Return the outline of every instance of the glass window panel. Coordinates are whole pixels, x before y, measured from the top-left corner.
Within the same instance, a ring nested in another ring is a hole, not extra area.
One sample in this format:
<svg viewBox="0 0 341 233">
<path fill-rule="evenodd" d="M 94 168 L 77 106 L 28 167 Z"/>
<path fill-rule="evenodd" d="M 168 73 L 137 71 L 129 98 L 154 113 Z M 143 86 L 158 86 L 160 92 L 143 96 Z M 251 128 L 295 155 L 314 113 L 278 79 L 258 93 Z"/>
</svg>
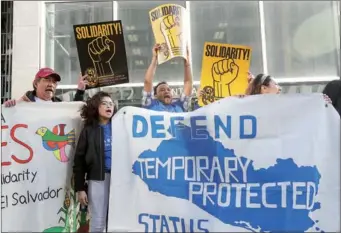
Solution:
<svg viewBox="0 0 341 233">
<path fill-rule="evenodd" d="M 73 29 L 73 25 L 78 24 L 92 23 L 113 20 L 113 1 L 108 2 L 88 2 L 66 3 L 50 3 L 46 4 L 46 36 L 45 63 L 47 67 L 52 67 L 61 75 L 62 79 L 61 84 L 65 84 L 68 85 L 77 83 L 80 69 L 76 44 Z"/>
<path fill-rule="evenodd" d="M 340 48 L 340 35 L 337 12 L 336 8 L 337 6 L 336 2 L 328 1 L 264 1 L 264 11 L 267 51 L 267 57 L 269 73 L 278 77 L 298 77 L 331 76 L 337 76 L 339 63 L 337 48 Z"/>
<path fill-rule="evenodd" d="M 195 80 L 200 80 L 203 51 L 205 42 L 211 42 L 237 44 L 251 46 L 253 51 L 252 52 L 251 71 L 256 74 L 261 72 L 263 70 L 262 65 L 261 36 L 260 31 L 259 8 L 257 1 L 202 1 L 204 2 L 196 1 L 194 2 L 190 2 L 190 12 L 191 33 L 193 68 L 193 73 Z"/>
<path fill-rule="evenodd" d="M 130 79 L 130 83 L 136 83 L 143 82 L 145 73 L 151 61 L 152 55 L 152 48 L 155 42 L 149 17 L 149 11 L 158 6 L 167 3 L 173 3 L 185 6 L 185 1 L 170 1 L 166 2 L 158 1 L 118 1 L 118 19 L 122 20 L 124 31 L 126 51 L 127 51 L 128 63 Z M 157 67 L 155 78 L 155 81 L 183 81 L 184 68 L 183 67 L 183 59 L 174 59 Z"/>
</svg>

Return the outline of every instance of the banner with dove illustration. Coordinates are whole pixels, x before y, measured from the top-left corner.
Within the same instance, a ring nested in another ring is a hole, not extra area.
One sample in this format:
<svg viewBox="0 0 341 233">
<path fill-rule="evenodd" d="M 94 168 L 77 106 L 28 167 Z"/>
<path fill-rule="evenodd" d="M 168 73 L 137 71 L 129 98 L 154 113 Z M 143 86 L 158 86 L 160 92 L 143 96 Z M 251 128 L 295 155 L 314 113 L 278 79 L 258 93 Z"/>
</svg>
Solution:
<svg viewBox="0 0 341 233">
<path fill-rule="evenodd" d="M 88 83 L 88 89 L 120 84 L 129 82 L 129 77 L 126 52 L 125 47 L 122 24 L 120 20 L 117 21 L 103 22 L 88 24 L 74 25 L 74 31 L 78 53 L 79 60 L 82 73 L 88 75 L 87 79 Z"/>
<path fill-rule="evenodd" d="M 113 154 L 112 163 L 108 232 L 307 232 L 340 232 L 340 118 L 333 106 L 325 103 L 322 94 L 301 95 L 297 94 L 289 95 L 267 95 L 249 96 L 245 98 L 225 98 L 192 112 L 184 113 L 157 112 L 134 107 L 123 107 L 115 116 L 112 122 L 112 129 L 120 133 L 120 137 L 114 137 L 112 143 Z"/>
<path fill-rule="evenodd" d="M 156 43 L 160 44 L 161 48 L 158 55 L 158 64 L 164 63 L 176 57 L 182 57 L 186 59 L 186 45 L 189 39 L 188 34 L 189 27 L 186 8 L 180 5 L 174 4 L 165 4 L 152 9 L 149 13 L 151 23 Z"/>
<path fill-rule="evenodd" d="M 199 100 L 199 105 L 201 106 L 209 104 L 217 100 L 228 96 L 244 94 L 248 84 L 247 77 L 250 65 L 252 49 L 247 46 L 206 42 L 204 45 L 204 49 L 203 54 L 200 87 L 203 92 L 203 94 Z"/>
<path fill-rule="evenodd" d="M 2 148 L 1 165 L 1 180 L 2 192 L 1 196 L 2 232 L 75 232 L 79 225 L 77 214 L 78 213 L 76 196 L 73 190 L 72 170 L 73 158 L 75 147 L 82 123 L 79 114 L 81 103 L 22 103 L 12 108 L 2 108 L 1 120 L 2 126 L 1 131 L 2 135 L 1 144 Z"/>
</svg>

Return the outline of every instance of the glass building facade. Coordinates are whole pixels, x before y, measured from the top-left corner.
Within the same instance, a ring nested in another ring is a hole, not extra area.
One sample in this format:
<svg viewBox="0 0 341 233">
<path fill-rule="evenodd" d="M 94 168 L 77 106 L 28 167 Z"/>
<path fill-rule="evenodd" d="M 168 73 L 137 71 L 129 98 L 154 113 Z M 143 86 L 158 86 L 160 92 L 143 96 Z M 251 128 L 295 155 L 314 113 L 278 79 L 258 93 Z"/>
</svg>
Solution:
<svg viewBox="0 0 341 233">
<path fill-rule="evenodd" d="M 310 86 L 311 91 L 320 91 L 320 84 L 330 80 L 340 78 L 340 6 L 338 1 L 192 1 L 169 1 L 186 7 L 190 15 L 190 34 L 193 77 L 196 85 L 199 85 L 204 42 L 214 42 L 247 45 L 252 47 L 251 73 L 267 73 L 273 75 L 284 87 L 284 91 L 295 92 L 304 92 L 304 87 L 294 87 L 296 91 L 289 91 L 295 83 L 303 83 Z M 73 25 L 80 24 L 114 20 L 122 20 L 129 68 L 130 83 L 118 88 L 114 87 L 109 89 L 118 100 L 134 103 L 141 97 L 141 91 L 145 72 L 151 60 L 151 50 L 154 43 L 154 39 L 148 13 L 153 8 L 166 2 L 160 1 L 109 1 L 87 2 L 52 2 L 44 2 L 44 34 L 41 35 L 44 41 L 44 49 L 43 64 L 53 68 L 63 76 L 59 92 L 65 96 L 72 95 L 67 92 L 76 88 L 80 67 L 73 29 Z M 183 78 L 183 62 L 175 59 L 158 66 L 155 81 L 166 81 L 174 84 L 175 92 L 181 91 L 181 85 Z"/>
</svg>

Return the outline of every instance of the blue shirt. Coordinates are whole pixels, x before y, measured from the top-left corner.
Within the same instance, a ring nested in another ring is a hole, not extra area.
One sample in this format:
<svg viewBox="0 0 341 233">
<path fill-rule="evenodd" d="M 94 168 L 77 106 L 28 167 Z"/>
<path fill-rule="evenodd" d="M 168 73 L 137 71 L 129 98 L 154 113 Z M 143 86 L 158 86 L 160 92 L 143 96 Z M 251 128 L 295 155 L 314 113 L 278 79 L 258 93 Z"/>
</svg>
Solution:
<svg viewBox="0 0 341 233">
<path fill-rule="evenodd" d="M 188 111 L 190 102 L 190 97 L 186 96 L 183 93 L 180 98 L 175 100 L 170 104 L 165 104 L 158 100 L 152 97 L 154 96 L 153 92 L 147 92 L 143 91 L 142 103 L 142 107 L 146 108 L 147 109 L 158 111 L 175 112 L 183 112 Z"/>
<path fill-rule="evenodd" d="M 198 104 L 198 101 L 196 101 L 193 106 L 193 110 L 197 110 L 198 109 L 202 107 Z"/>
<path fill-rule="evenodd" d="M 112 148 L 112 133 L 111 122 L 109 122 L 109 123 L 105 125 L 101 125 L 102 128 L 104 133 L 104 146 L 105 164 L 105 172 L 110 172 L 111 170 L 111 166 Z"/>
</svg>

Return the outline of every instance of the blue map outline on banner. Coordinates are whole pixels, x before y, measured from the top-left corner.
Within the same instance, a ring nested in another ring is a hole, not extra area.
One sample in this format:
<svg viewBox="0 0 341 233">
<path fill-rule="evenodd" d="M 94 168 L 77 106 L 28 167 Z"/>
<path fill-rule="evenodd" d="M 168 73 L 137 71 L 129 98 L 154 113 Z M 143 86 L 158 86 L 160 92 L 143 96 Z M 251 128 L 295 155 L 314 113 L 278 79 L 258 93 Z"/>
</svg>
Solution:
<svg viewBox="0 0 341 233">
<path fill-rule="evenodd" d="M 292 158 L 289 159 L 277 159 L 276 164 L 267 168 L 255 169 L 251 159 L 246 171 L 247 177 L 247 183 L 257 183 L 261 186 L 266 183 L 293 182 L 313 183 L 316 187 L 315 194 L 313 190 L 308 196 L 307 191 L 297 198 L 296 203 L 303 205 L 310 200 L 312 201 L 306 205 L 313 207 L 306 209 L 293 209 L 293 198 L 290 194 L 286 196 L 287 208 L 281 208 L 281 190 L 277 187 L 268 187 L 267 203 L 276 204 L 279 208 L 246 208 L 245 203 L 241 203 L 241 207 L 237 207 L 231 204 L 227 207 L 221 207 L 217 205 L 217 200 L 213 198 L 214 204 L 209 201 L 204 206 L 200 197 L 193 197 L 192 203 L 224 223 L 254 231 L 258 231 L 262 232 L 269 231 L 271 232 L 276 231 L 288 232 L 289 231 L 302 232 L 314 227 L 316 231 L 322 231 L 316 226 L 318 220 L 314 221 L 309 216 L 310 213 L 321 208 L 320 202 L 315 202 L 314 197 L 317 195 L 319 183 L 321 176 L 316 166 L 297 166 Z M 190 181 L 183 179 L 176 179 L 174 180 L 167 178 L 167 169 L 159 168 L 158 175 L 158 179 L 152 178 L 146 178 L 145 169 L 141 164 L 141 160 L 148 159 L 151 161 L 156 158 L 165 163 L 169 158 L 181 156 L 188 157 L 208 156 L 210 165 L 212 167 L 213 157 L 218 156 L 219 163 L 224 165 L 224 157 L 237 158 L 243 163 L 247 163 L 248 159 L 244 157 L 239 157 L 234 154 L 234 150 L 226 148 L 219 142 L 214 140 L 207 131 L 203 131 L 209 138 L 202 140 L 197 140 L 191 139 L 191 131 L 190 127 L 184 125 L 178 126 L 176 132 L 168 132 L 175 137 L 161 142 L 156 151 L 148 150 L 142 152 L 132 166 L 133 174 L 139 176 L 148 187 L 150 191 L 157 192 L 163 195 L 182 199 L 190 201 L 189 193 Z M 243 181 L 243 174 L 241 164 L 237 163 L 238 168 L 232 175 L 239 181 Z M 254 203 L 262 203 L 261 196 L 261 187 L 252 191 L 258 193 L 258 197 L 252 197 Z M 213 177 L 213 183 L 220 184 L 219 177 L 217 173 Z M 184 171 L 177 171 L 176 176 L 184 177 Z M 245 200 L 246 196 L 245 188 L 241 195 L 241 200 Z M 230 197 L 236 197 L 236 193 L 231 190 Z M 147 173 L 155 175 L 156 172 L 151 169 Z M 294 189 L 288 188 L 287 193 L 292 193 Z M 235 182 L 231 179 L 230 184 L 244 182 Z M 204 175 L 200 175 L 202 180 L 206 179 Z M 194 168 L 189 166 L 188 171 Z M 221 193 L 226 194 L 225 189 Z M 194 166 L 196 164 L 188 164 Z"/>
</svg>

